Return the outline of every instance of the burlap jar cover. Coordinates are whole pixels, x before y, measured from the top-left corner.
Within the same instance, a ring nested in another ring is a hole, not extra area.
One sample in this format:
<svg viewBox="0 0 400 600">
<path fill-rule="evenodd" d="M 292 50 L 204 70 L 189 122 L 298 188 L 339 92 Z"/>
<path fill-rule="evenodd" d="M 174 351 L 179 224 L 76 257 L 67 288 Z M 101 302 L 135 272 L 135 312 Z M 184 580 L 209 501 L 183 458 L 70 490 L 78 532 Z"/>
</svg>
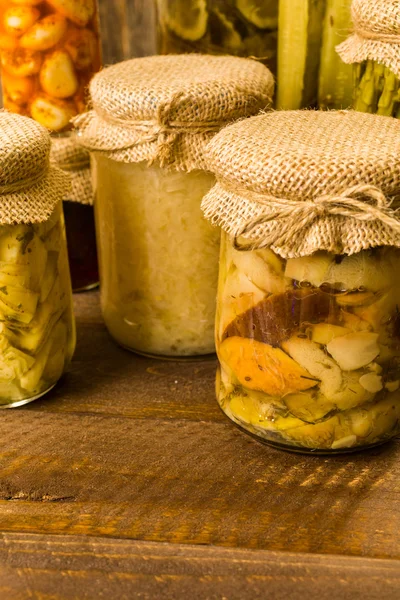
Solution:
<svg viewBox="0 0 400 600">
<path fill-rule="evenodd" d="M 344 62 L 349 64 L 372 60 L 389 68 L 400 79 L 400 5 L 398 0 L 353 0 L 351 8 L 354 32 L 348 39 L 337 47 L 337 51 Z"/>
<path fill-rule="evenodd" d="M 12 225 L 44 222 L 50 217 L 57 204 L 69 190 L 69 177 L 59 169 L 50 166 L 50 137 L 46 129 L 31 119 L 0 110 L 0 224 Z"/>
<path fill-rule="evenodd" d="M 66 200 L 92 206 L 94 197 L 91 172 L 90 155 L 78 142 L 77 137 L 75 133 L 69 133 L 64 135 L 59 135 L 52 137 L 52 141 L 50 157 L 52 163 L 56 165 L 70 177 L 71 187 L 67 195 L 63 200 Z"/>
<path fill-rule="evenodd" d="M 307 256 L 320 249 L 338 254 L 353 254 L 365 249 L 386 245 L 400 247 L 400 221 L 396 208 L 400 200 L 400 121 L 391 118 L 349 111 L 328 112 L 308 111 L 288 111 L 271 113 L 251 118 L 228 127 L 218 134 L 209 144 L 206 157 L 209 170 L 216 174 L 217 183 L 204 198 L 202 207 L 206 217 L 236 238 L 236 244 L 243 249 L 270 247 L 283 258 Z"/>
<path fill-rule="evenodd" d="M 212 136 L 226 124 L 237 119 L 255 114 L 270 105 L 274 88 L 273 77 L 267 68 L 256 61 L 226 56 L 191 55 L 179 55 L 155 56 L 130 60 L 105 69 L 93 78 L 90 85 L 90 93 L 93 110 L 78 117 L 74 121 L 79 133 L 81 143 L 90 151 L 99 152 L 116 161 L 129 162 L 156 161 L 163 167 L 189 171 L 204 168 L 203 151 Z"/>
</svg>

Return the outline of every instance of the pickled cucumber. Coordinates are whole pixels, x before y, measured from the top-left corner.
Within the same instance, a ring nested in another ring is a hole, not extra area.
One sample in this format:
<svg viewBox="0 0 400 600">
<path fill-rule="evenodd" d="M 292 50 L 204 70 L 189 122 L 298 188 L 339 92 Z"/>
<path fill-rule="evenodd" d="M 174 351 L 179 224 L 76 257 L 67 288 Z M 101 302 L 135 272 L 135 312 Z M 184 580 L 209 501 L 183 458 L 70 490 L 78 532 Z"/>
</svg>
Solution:
<svg viewBox="0 0 400 600">
<path fill-rule="evenodd" d="M 217 397 L 222 409 L 241 426 L 269 441 L 291 448 L 338 452 L 378 443 L 400 432 L 400 287 L 396 279 L 396 266 L 400 256 L 400 250 L 383 248 L 365 251 L 351 256 L 340 256 L 319 252 L 307 257 L 284 261 L 269 251 L 237 251 L 232 249 L 230 237 L 223 233 L 217 315 L 217 350 L 221 366 L 221 376 L 217 384 Z M 247 298 L 238 313 L 227 309 L 230 290 L 235 299 Z"/>
<path fill-rule="evenodd" d="M 63 228 L 61 207 L 58 207 L 47 223 L 33 225 L 4 226 L 0 228 L 0 402 L 3 407 L 18 401 L 27 401 L 41 394 L 54 385 L 61 375 L 72 354 L 75 341 L 68 266 Z"/>
</svg>

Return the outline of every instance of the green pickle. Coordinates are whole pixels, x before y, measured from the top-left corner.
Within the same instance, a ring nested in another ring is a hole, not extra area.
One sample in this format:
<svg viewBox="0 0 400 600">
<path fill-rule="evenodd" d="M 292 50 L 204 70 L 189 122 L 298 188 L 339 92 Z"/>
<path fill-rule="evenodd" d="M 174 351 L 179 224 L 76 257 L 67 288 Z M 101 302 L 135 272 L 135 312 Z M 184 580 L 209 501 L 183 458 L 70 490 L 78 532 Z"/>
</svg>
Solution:
<svg viewBox="0 0 400 600">
<path fill-rule="evenodd" d="M 277 48 L 278 9 L 279 0 L 158 0 L 158 49 L 161 54 L 196 52 L 219 54 L 226 53 L 245 57 L 252 56 L 262 59 L 272 72 L 276 74 Z"/>
<path fill-rule="evenodd" d="M 217 398 L 222 409 L 231 419 L 250 432 L 275 445 L 298 451 L 340 452 L 378 444 L 397 434 L 400 429 L 400 286 L 397 275 L 400 258 L 400 250 L 387 247 L 366 250 L 354 255 L 335 255 L 320 251 L 308 257 L 284 260 L 269 249 L 242 251 L 234 249 L 228 235 L 223 232 L 222 237 L 216 328 L 217 349 L 220 365 L 217 381 Z"/>
<path fill-rule="evenodd" d="M 400 118 L 400 80 L 389 68 L 374 61 L 369 60 L 362 63 L 359 63 L 354 66 L 354 77 L 355 81 L 354 92 L 354 107 L 357 111 Z"/>
<path fill-rule="evenodd" d="M 0 225 L 0 405 L 4 407 L 27 403 L 40 396 L 53 387 L 70 361 L 75 347 L 75 335 L 68 264 L 61 203 L 47 222 L 36 224 Z"/>
</svg>

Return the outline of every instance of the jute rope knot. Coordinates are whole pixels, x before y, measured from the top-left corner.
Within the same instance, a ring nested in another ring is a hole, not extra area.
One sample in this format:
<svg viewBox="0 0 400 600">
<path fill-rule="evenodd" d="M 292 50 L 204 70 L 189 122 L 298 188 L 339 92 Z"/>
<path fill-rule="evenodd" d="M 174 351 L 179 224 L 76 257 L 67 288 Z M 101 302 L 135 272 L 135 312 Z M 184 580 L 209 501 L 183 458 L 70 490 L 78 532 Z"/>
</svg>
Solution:
<svg viewBox="0 0 400 600">
<path fill-rule="evenodd" d="M 158 107 L 156 118 L 149 120 L 133 120 L 125 118 L 121 118 L 111 115 L 100 108 L 96 112 L 108 123 L 132 131 L 132 133 L 137 134 L 138 140 L 132 142 L 131 146 L 153 143 L 157 143 L 157 159 L 162 167 L 169 163 L 175 151 L 175 143 L 181 134 L 187 135 L 189 134 L 194 135 L 208 133 L 216 133 L 229 122 L 220 121 L 182 121 L 170 118 L 172 115 L 177 113 L 181 104 L 188 102 L 186 96 L 183 92 L 179 92 L 168 102 L 162 104 Z M 84 121 L 79 117 L 74 120 L 77 125 Z"/>
<path fill-rule="evenodd" d="M 333 216 L 352 218 L 358 221 L 380 221 L 400 236 L 399 208 L 395 209 L 391 208 L 392 202 L 379 188 L 371 185 L 356 185 L 337 195 L 322 195 L 311 200 L 303 201 L 297 201 L 258 194 L 247 191 L 241 193 L 246 199 L 254 201 L 265 206 L 266 210 L 257 217 L 248 221 L 235 235 L 234 245 L 237 250 L 246 250 L 284 245 L 299 232 L 307 228 L 318 218 Z M 257 239 L 257 229 L 261 226 L 275 221 L 275 227 L 270 232 L 262 234 L 262 239 Z M 238 239 L 243 236 L 252 240 L 248 245 Z"/>
<path fill-rule="evenodd" d="M 392 34 L 381 32 L 375 32 L 371 30 L 367 30 L 360 26 L 357 26 L 354 31 L 355 34 L 367 40 L 377 41 L 386 43 L 395 44 L 400 44 L 400 34 Z"/>
</svg>

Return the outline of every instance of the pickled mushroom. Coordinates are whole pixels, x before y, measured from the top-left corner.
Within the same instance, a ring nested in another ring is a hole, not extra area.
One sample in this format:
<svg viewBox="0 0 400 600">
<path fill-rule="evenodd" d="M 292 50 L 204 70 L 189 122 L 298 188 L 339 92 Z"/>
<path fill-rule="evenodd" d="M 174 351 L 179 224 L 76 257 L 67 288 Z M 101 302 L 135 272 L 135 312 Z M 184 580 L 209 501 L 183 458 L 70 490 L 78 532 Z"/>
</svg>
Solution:
<svg viewBox="0 0 400 600">
<path fill-rule="evenodd" d="M 328 317 L 331 303 L 329 296 L 315 289 L 307 289 L 290 290 L 282 294 L 273 294 L 238 317 L 226 328 L 223 337 L 240 336 L 244 338 L 251 338 L 278 347 L 284 340 L 288 339 L 301 323 L 306 323 L 316 320 L 324 320 Z"/>
<path fill-rule="evenodd" d="M 380 350 L 378 343 L 378 339 L 379 335 L 377 333 L 363 332 L 358 332 L 335 338 L 327 344 L 327 349 L 329 353 L 339 365 L 342 370 L 347 371 L 355 370 L 365 366 L 372 362 L 379 354 Z"/>
<path fill-rule="evenodd" d="M 250 389 L 262 391 L 271 396 L 281 396 L 296 391 L 306 390 L 314 386 L 318 383 L 308 372 L 294 361 L 281 350 L 254 340 L 232 337 L 225 340 L 220 346 L 219 353 L 222 361 L 227 364 L 241 384 Z"/>
</svg>

